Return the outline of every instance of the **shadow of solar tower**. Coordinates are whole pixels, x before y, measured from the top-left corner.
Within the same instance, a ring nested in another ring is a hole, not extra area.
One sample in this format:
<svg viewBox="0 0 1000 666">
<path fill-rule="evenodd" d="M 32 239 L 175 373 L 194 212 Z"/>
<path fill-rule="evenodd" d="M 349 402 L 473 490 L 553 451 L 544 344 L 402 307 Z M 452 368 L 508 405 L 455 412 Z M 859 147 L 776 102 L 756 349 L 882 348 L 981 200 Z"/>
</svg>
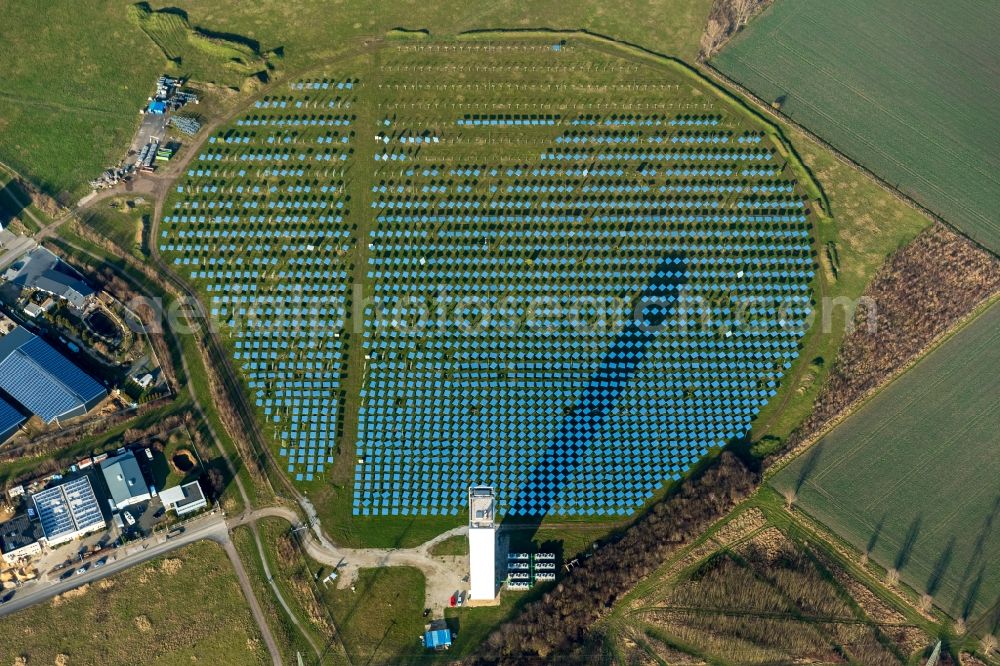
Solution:
<svg viewBox="0 0 1000 666">
<path fill-rule="evenodd" d="M 566 418 L 513 500 L 509 502 L 504 521 L 512 520 L 523 528 L 539 522 L 553 507 L 564 485 L 589 447 L 595 444 L 605 422 L 626 389 L 630 379 L 643 361 L 646 351 L 674 310 L 687 276 L 687 262 L 683 256 L 669 256 L 659 263 L 646 287 L 635 302 L 629 318 L 598 365 L 594 374 L 583 389 L 575 407 Z"/>
</svg>

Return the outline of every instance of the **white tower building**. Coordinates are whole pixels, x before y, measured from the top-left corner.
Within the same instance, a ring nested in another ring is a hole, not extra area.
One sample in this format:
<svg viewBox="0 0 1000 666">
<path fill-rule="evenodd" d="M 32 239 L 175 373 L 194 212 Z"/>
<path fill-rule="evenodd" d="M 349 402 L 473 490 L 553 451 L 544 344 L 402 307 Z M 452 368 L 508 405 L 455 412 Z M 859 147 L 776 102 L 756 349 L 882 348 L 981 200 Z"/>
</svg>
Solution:
<svg viewBox="0 0 1000 666">
<path fill-rule="evenodd" d="M 470 599 L 475 600 L 493 600 L 496 596 L 496 536 L 495 513 L 495 495 L 492 487 L 484 486 L 475 486 L 469 488 L 469 510 L 470 514 L 469 533 L 470 579 Z"/>
</svg>

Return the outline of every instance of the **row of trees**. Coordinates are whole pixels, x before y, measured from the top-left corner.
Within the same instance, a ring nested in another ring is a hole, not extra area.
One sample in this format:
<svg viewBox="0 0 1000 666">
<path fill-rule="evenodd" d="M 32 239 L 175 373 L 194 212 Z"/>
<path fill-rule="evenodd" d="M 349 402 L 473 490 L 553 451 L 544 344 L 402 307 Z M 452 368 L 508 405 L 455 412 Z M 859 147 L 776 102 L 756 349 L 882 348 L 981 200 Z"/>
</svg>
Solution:
<svg viewBox="0 0 1000 666">
<path fill-rule="evenodd" d="M 942 224 L 936 224 L 899 251 L 881 268 L 864 293 L 869 305 L 860 305 L 854 314 L 853 327 L 844 340 L 838 358 L 808 418 L 791 437 L 785 449 L 791 451 L 811 438 L 868 393 L 910 362 L 938 337 L 992 294 L 1000 290 L 1000 261 L 990 254 Z"/>
<path fill-rule="evenodd" d="M 0 451 L 0 464 L 7 464 L 17 462 L 26 458 L 45 458 L 39 464 L 14 477 L 5 480 L 5 486 L 8 487 L 61 470 L 83 455 L 79 453 L 69 456 L 65 455 L 65 451 L 81 440 L 112 429 L 128 421 L 141 417 L 159 407 L 147 404 L 139 407 L 135 412 L 121 411 L 96 419 L 91 419 L 80 426 L 66 431 L 56 431 L 50 434 L 34 438 L 20 445 L 5 447 Z M 168 419 L 177 417 L 169 417 L 156 425 L 157 430 L 169 429 Z M 126 438 L 122 441 L 133 441 Z"/>
<path fill-rule="evenodd" d="M 503 663 L 527 664 L 541 662 L 582 642 L 589 628 L 614 605 L 617 600 L 664 562 L 672 553 L 695 538 L 713 522 L 723 516 L 757 487 L 760 476 L 731 453 L 725 452 L 699 477 L 684 483 L 677 493 L 658 503 L 616 541 L 602 547 L 568 574 L 553 590 L 525 608 L 517 617 L 502 625 L 491 634 L 472 663 L 484 664 Z"/>
</svg>

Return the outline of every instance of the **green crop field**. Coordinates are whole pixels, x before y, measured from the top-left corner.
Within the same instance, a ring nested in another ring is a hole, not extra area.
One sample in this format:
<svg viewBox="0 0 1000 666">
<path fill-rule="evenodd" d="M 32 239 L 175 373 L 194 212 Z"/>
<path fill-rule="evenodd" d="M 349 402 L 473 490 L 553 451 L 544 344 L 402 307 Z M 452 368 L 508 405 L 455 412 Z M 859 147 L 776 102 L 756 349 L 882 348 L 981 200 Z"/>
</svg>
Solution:
<svg viewBox="0 0 1000 666">
<path fill-rule="evenodd" d="M 1000 458 L 996 454 L 997 434 L 1000 430 L 1000 396 L 996 390 L 996 370 L 1000 363 L 1000 307 L 995 305 L 778 474 L 771 484 L 785 495 L 795 494 L 796 506 L 822 522 L 887 569 L 897 569 L 901 579 L 920 593 L 928 593 L 951 617 L 973 619 L 1000 601 L 1000 508 Z"/>
<path fill-rule="evenodd" d="M 6 664 L 104 664 L 113 665 L 194 663 L 198 662 L 248 665 L 269 663 L 269 655 L 228 559 L 217 543 L 195 543 L 168 557 L 156 559 L 132 569 L 1 619 L 0 628 L 5 638 L 0 644 L 0 661 Z"/>
<path fill-rule="evenodd" d="M 993 250 L 1000 248 L 1000 218 L 995 211 L 1000 195 L 1000 138 L 995 121 L 1000 94 L 995 71 L 1000 67 L 1000 43 L 996 39 L 996 27 L 1000 18 L 1000 4 L 964 0 L 942 3 L 931 0 L 848 0 L 830 3 L 823 0 L 781 0 L 754 21 L 713 59 L 714 66 L 767 101 L 782 100 L 782 111 Z"/>
</svg>

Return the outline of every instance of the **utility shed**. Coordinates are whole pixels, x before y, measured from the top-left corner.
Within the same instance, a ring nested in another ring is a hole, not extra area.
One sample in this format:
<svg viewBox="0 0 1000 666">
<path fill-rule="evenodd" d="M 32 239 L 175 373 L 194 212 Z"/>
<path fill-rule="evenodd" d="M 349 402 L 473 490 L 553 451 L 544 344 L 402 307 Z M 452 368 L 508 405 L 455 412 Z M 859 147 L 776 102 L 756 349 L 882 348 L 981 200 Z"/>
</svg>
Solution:
<svg viewBox="0 0 1000 666">
<path fill-rule="evenodd" d="M 469 489 L 469 509 L 470 513 L 469 536 L 470 580 L 470 600 L 493 600 L 496 596 L 496 545 L 495 498 L 493 488 L 485 486 L 476 486 Z"/>
<path fill-rule="evenodd" d="M 432 624 L 424 633 L 424 647 L 428 649 L 439 650 L 445 650 L 450 648 L 452 642 L 451 631 L 447 628 L 434 628 Z"/>
</svg>

